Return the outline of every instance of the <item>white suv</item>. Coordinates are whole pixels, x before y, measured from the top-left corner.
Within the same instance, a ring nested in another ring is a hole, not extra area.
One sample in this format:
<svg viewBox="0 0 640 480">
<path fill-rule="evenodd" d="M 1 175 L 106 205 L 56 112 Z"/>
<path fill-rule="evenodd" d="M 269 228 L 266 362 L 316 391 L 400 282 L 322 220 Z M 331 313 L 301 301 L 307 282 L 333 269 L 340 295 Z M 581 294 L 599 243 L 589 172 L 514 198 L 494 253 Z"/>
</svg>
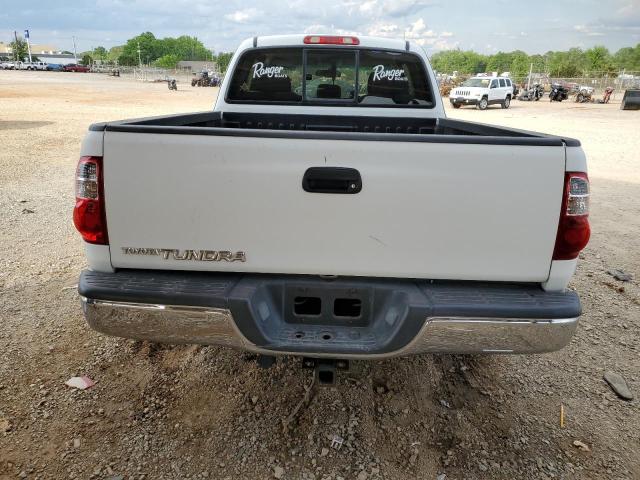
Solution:
<svg viewBox="0 0 640 480">
<path fill-rule="evenodd" d="M 509 108 L 511 100 L 513 96 L 513 85 L 511 79 L 504 77 L 472 77 L 464 82 L 461 86 L 452 90 L 449 95 L 450 101 L 454 108 L 459 108 L 464 105 L 475 105 L 481 110 L 485 110 L 490 104 L 500 104 L 502 108 Z"/>
</svg>

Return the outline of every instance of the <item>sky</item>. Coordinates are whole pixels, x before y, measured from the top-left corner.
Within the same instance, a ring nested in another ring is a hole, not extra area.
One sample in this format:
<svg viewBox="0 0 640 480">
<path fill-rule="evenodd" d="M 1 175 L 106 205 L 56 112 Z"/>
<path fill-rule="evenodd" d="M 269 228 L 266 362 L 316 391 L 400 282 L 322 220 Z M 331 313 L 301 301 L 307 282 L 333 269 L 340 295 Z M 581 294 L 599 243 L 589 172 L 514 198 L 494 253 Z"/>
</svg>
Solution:
<svg viewBox="0 0 640 480">
<path fill-rule="evenodd" d="M 422 0 L 255 0 L 251 2 L 232 0 L 33 0 L 25 2 L 0 0 L 0 41 L 11 42 L 14 30 L 30 29 L 31 42 L 52 45 L 62 50 L 73 50 L 72 36 L 76 38 L 78 52 L 101 46 L 109 47 L 125 43 L 127 39 L 145 31 L 151 31 L 158 37 L 186 35 L 196 36 L 209 48 L 215 51 L 233 51 L 244 38 L 260 35 L 292 33 L 329 33 L 370 35 L 403 38 L 420 43 L 429 54 L 445 49 L 472 49 L 485 54 L 520 49 L 530 54 L 575 47 L 588 48 L 595 45 L 605 45 L 614 53 L 618 48 L 640 44 L 640 0 L 519 1 L 515 0 L 454 1 Z"/>
</svg>

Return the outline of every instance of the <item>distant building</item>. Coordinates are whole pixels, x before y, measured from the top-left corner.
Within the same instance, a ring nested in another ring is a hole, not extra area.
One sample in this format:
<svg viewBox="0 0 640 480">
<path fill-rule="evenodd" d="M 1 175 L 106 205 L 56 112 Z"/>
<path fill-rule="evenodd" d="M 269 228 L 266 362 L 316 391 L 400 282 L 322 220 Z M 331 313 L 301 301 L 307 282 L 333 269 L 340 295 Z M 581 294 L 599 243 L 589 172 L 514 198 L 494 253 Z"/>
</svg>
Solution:
<svg viewBox="0 0 640 480">
<path fill-rule="evenodd" d="M 8 59 L 12 57 L 12 50 L 8 43 L 0 42 L 0 59 Z"/>
<path fill-rule="evenodd" d="M 35 44 L 33 43 L 30 45 L 31 49 L 32 55 L 46 54 L 63 53 L 56 47 L 51 45 L 45 44 Z"/>
<path fill-rule="evenodd" d="M 64 53 L 54 46 L 46 44 L 32 44 L 30 45 L 32 57 L 36 57 L 41 61 L 48 63 L 65 65 L 68 64 L 75 63 L 75 59 L 74 54 Z M 7 59 L 13 59 L 13 51 L 9 43 L 0 42 L 0 58 Z"/>
<path fill-rule="evenodd" d="M 75 58 L 73 54 L 55 54 L 41 53 L 35 54 L 32 52 L 32 56 L 37 56 L 39 60 L 45 62 L 49 64 L 55 64 L 66 65 L 76 63 Z"/>
</svg>

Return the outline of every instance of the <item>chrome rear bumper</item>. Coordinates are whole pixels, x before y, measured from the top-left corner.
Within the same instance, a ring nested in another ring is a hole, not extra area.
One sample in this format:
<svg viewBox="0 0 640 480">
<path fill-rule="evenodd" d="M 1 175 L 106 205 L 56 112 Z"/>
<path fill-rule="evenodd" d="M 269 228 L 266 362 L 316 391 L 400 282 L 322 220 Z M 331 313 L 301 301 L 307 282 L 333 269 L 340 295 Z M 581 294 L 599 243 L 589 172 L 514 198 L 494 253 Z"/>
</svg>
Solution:
<svg viewBox="0 0 640 480">
<path fill-rule="evenodd" d="M 578 318 L 566 318 L 554 319 L 447 317 L 438 316 L 428 317 L 414 338 L 398 349 L 383 353 L 367 353 L 363 351 L 335 353 L 327 353 L 311 350 L 307 352 L 298 348 L 288 352 L 285 347 L 274 350 L 256 345 L 244 336 L 238 327 L 229 309 L 194 306 L 167 305 L 100 300 L 81 297 L 82 307 L 87 321 L 93 329 L 108 335 L 163 343 L 220 345 L 267 355 L 287 354 L 329 358 L 375 359 L 428 353 L 540 353 L 558 350 L 568 344 L 577 326 Z M 308 339 L 311 346 L 322 342 L 321 332 L 310 334 L 318 337 Z M 291 335 L 299 334 L 292 328 Z"/>
</svg>

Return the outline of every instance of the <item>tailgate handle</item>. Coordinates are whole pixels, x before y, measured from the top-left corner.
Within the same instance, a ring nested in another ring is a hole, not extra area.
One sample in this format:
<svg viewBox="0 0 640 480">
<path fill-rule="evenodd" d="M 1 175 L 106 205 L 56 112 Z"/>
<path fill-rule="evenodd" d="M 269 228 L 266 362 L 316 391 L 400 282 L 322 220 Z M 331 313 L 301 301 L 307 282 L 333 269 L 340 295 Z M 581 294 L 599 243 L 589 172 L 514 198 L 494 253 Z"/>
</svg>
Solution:
<svg viewBox="0 0 640 480">
<path fill-rule="evenodd" d="M 303 177 L 302 186 L 306 192 L 315 193 L 342 194 L 355 194 L 361 191 L 362 187 L 362 182 L 360 174 L 358 170 L 352 168 L 340 167 L 312 167 L 307 169 Z"/>
</svg>

